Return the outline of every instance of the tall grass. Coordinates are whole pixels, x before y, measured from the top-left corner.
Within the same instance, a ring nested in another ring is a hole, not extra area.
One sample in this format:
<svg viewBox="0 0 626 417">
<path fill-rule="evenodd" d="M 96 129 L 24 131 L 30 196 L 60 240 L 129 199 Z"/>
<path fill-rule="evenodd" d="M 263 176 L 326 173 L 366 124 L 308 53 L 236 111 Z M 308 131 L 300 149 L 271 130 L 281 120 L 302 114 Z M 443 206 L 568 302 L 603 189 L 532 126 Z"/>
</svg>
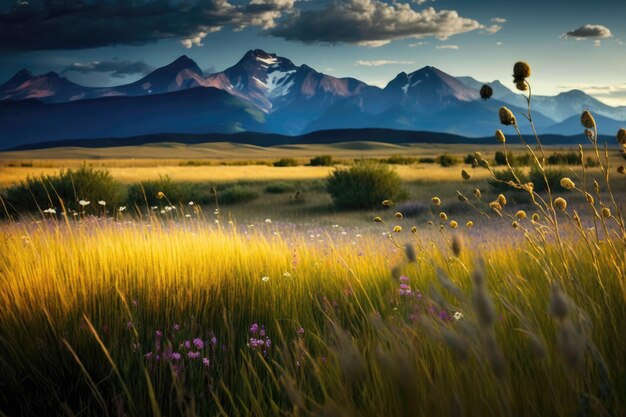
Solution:
<svg viewBox="0 0 626 417">
<path fill-rule="evenodd" d="M 496 181 L 528 194 L 532 206 L 526 212 L 512 207 L 504 192 L 491 202 L 480 190 L 459 190 L 456 198 L 486 222 L 465 222 L 441 209 L 452 196 L 434 196 L 430 210 L 436 219 L 417 224 L 401 212 L 373 219 L 371 232 L 342 229 L 341 225 L 305 234 L 277 225 L 269 219 L 262 223 L 239 225 L 217 209 L 207 216 L 193 205 L 177 207 L 157 192 L 170 209 L 164 214 L 148 211 L 138 220 L 122 212 L 113 217 L 51 215 L 31 222 L 2 224 L 0 237 L 0 411 L 10 415 L 153 416 L 303 416 L 446 415 L 461 416 L 618 416 L 626 413 L 626 338 L 622 337 L 626 314 L 626 237 L 621 207 L 613 190 L 607 147 L 603 153 L 592 140 L 598 133 L 585 115 L 601 177 L 589 190 L 586 176 L 558 181 L 565 191 L 556 191 L 546 173 L 541 144 L 527 149 L 547 190 L 539 193 L 534 186 L 520 180 L 508 163 L 509 179 L 498 177 L 478 153 L 476 159 Z M 572 208 L 570 193 L 579 193 L 585 205 Z M 502 119 L 520 133 L 507 112 Z M 468 181 L 474 176 L 463 170 L 462 178 Z M 517 85 L 529 90 L 525 77 Z M 210 190 L 217 203 L 219 193 Z"/>
</svg>

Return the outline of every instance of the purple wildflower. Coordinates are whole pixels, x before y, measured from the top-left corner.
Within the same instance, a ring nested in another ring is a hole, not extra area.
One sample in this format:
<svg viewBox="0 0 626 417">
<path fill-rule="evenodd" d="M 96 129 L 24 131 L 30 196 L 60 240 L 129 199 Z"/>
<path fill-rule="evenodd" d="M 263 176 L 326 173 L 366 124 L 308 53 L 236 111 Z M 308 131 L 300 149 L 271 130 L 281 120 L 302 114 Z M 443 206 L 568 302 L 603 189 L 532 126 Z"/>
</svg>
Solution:
<svg viewBox="0 0 626 417">
<path fill-rule="evenodd" d="M 218 345 L 217 344 L 217 340 L 216 336 L 212 336 L 211 339 L 211 344 L 214 346 Z"/>
<path fill-rule="evenodd" d="M 194 346 L 198 349 L 202 349 L 204 348 L 204 344 L 203 340 L 199 338 L 195 338 L 193 341 Z"/>
<path fill-rule="evenodd" d="M 180 325 L 178 324 L 174 324 L 173 329 L 175 331 L 181 330 L 180 329 Z"/>
<path fill-rule="evenodd" d="M 177 352 L 173 352 L 169 354 L 170 358 L 171 359 L 175 361 L 179 361 L 181 358 L 181 354 Z"/>
<path fill-rule="evenodd" d="M 156 333 L 156 337 L 158 338 L 162 337 L 162 332 L 159 330 L 157 330 Z"/>
<path fill-rule="evenodd" d="M 305 330 L 301 327 L 300 326 L 297 330 L 297 334 L 299 335 L 303 335 L 305 332 Z"/>
<path fill-rule="evenodd" d="M 191 352 L 191 351 L 187 353 L 187 356 L 191 359 L 196 359 L 200 357 L 200 352 Z"/>
<path fill-rule="evenodd" d="M 255 323 L 251 325 L 249 331 L 251 332 L 249 333 L 255 334 L 257 333 L 259 328 L 257 323 Z"/>
<path fill-rule="evenodd" d="M 204 365 L 208 367 L 210 366 L 210 362 L 208 358 L 204 357 L 206 358 L 202 358 L 204 359 L 202 360 Z"/>
<path fill-rule="evenodd" d="M 150 360 L 151 359 L 153 354 L 152 352 L 149 352 L 145 354 L 144 357 L 148 360 Z"/>
</svg>

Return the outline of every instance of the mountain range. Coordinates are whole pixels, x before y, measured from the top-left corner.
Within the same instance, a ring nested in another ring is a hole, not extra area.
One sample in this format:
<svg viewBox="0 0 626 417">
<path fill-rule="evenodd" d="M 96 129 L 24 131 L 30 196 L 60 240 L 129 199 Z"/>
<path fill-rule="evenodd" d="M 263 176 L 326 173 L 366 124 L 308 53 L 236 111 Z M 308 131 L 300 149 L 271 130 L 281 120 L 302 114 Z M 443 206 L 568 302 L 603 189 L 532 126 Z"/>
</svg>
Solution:
<svg viewBox="0 0 626 417">
<path fill-rule="evenodd" d="M 286 135 L 300 135 L 320 130 L 377 128 L 436 132 L 472 137 L 490 136 L 499 126 L 497 109 L 504 104 L 520 115 L 526 106 L 525 99 L 498 81 L 490 82 L 495 94 L 490 100 L 480 100 L 479 89 L 484 83 L 470 77 L 454 77 L 434 67 L 426 66 L 411 73 L 401 72 L 383 88 L 369 85 L 354 78 L 339 78 L 319 72 L 306 65 L 297 65 L 288 59 L 256 49 L 249 51 L 233 66 L 221 72 L 206 75 L 194 61 L 184 56 L 132 83 L 113 87 L 87 87 L 76 84 L 53 71 L 39 76 L 22 69 L 0 87 L 0 149 L 35 143 L 76 139 L 115 138 L 159 134 L 195 134 L 249 132 Z M 626 119 L 626 107 L 611 107 L 577 89 L 552 96 L 533 96 L 533 119 L 540 133 L 570 135 L 580 134 L 579 113 L 586 108 L 593 112 L 603 133 L 614 133 Z"/>
</svg>

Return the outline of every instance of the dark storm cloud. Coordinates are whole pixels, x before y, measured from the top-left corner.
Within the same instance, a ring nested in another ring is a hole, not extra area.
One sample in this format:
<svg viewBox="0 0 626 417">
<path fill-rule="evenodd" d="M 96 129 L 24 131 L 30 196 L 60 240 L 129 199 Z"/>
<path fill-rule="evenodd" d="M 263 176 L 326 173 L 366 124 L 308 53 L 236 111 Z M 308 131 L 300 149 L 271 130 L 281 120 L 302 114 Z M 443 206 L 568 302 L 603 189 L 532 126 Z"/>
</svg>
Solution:
<svg viewBox="0 0 626 417">
<path fill-rule="evenodd" d="M 154 68 L 142 61 L 135 62 L 122 60 L 111 60 L 107 61 L 96 61 L 85 63 L 75 62 L 64 69 L 63 72 L 98 73 L 104 73 L 109 74 L 113 77 L 120 78 L 130 75 L 137 75 L 135 74 L 145 75 L 151 71 Z"/>
<path fill-rule="evenodd" d="M 302 11 L 295 14 L 283 24 L 271 30 L 270 35 L 306 43 L 350 43 L 377 46 L 386 44 L 396 39 L 434 37 L 445 40 L 451 36 L 479 29 L 487 29 L 477 21 L 462 17 L 454 10 L 444 10 L 438 11 L 431 7 L 419 11 L 414 9 L 407 3 L 388 3 L 378 0 L 350 0 L 342 2 L 334 2 L 324 9 Z"/>
<path fill-rule="evenodd" d="M 612 36 L 610 29 L 602 25 L 597 25 L 587 24 L 574 30 L 565 33 L 560 37 L 565 38 L 571 38 L 580 40 L 589 38 L 596 39 L 604 38 L 608 38 Z"/>
<path fill-rule="evenodd" d="M 217 31 L 227 26 L 239 30 L 250 26 L 271 29 L 276 25 L 276 20 L 293 9 L 294 0 L 250 0 L 244 4 L 232 4 L 225 0 L 36 0 L 18 0 L 10 10 L 0 14 L 0 49 L 16 50 L 80 49 L 116 45 L 139 45 L 163 39 L 174 38 L 193 39 L 187 43 L 191 46 L 201 44 L 192 40 L 204 37 L 199 35 Z"/>
</svg>

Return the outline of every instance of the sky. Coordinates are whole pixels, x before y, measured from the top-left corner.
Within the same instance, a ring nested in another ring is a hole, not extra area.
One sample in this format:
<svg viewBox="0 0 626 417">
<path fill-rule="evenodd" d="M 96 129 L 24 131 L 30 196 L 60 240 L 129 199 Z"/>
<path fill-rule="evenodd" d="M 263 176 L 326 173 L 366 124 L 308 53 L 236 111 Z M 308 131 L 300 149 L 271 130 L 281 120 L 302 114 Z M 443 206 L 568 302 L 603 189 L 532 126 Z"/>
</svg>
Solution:
<svg viewBox="0 0 626 417">
<path fill-rule="evenodd" d="M 167 64 L 184 54 L 195 60 L 205 72 L 217 72 L 233 65 L 250 49 L 261 49 L 290 59 L 297 65 L 306 64 L 321 72 L 340 77 L 351 76 L 371 84 L 383 86 L 401 71 L 412 72 L 426 65 L 434 66 L 454 76 L 470 76 L 485 82 L 497 79 L 513 88 L 511 77 L 513 63 L 521 59 L 530 63 L 533 73 L 530 80 L 535 94 L 555 94 L 577 87 L 610 105 L 626 105 L 626 6 L 623 0 L 527 0 L 523 2 L 491 0 L 98 0 L 0 0 L 0 84 L 24 67 L 37 75 L 55 70 L 76 83 L 92 86 L 109 86 L 135 81 L 153 69 Z"/>
</svg>

